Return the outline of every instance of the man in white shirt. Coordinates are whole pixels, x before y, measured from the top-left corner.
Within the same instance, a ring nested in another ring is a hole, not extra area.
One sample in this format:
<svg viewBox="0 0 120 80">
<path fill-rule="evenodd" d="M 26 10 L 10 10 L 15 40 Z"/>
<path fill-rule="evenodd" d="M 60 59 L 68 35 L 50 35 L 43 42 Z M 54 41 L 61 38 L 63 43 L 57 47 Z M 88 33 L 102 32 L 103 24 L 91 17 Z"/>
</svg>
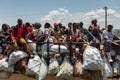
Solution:
<svg viewBox="0 0 120 80">
<path fill-rule="evenodd" d="M 107 30 L 103 31 L 102 37 L 105 49 L 106 54 L 110 63 L 111 62 L 113 61 L 111 57 L 110 51 L 112 47 L 111 45 L 114 44 L 114 40 L 116 37 L 117 39 L 116 34 L 113 30 L 112 31 L 113 27 L 112 25 L 108 25 Z"/>
<path fill-rule="evenodd" d="M 108 25 L 107 30 L 103 31 L 103 40 L 109 40 L 113 41 L 114 38 L 116 34 L 112 29 L 113 29 L 113 26 L 112 25 Z"/>
</svg>

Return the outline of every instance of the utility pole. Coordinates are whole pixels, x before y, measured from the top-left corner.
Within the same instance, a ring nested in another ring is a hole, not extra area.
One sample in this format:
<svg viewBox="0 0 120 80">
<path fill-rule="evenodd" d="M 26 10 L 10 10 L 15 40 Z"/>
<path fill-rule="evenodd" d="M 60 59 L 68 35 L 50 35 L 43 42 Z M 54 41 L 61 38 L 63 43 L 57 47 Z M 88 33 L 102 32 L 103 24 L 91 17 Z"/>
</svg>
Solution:
<svg viewBox="0 0 120 80">
<path fill-rule="evenodd" d="M 106 5 L 103 9 L 105 10 L 105 29 L 107 29 L 107 9 L 108 9 Z"/>
</svg>

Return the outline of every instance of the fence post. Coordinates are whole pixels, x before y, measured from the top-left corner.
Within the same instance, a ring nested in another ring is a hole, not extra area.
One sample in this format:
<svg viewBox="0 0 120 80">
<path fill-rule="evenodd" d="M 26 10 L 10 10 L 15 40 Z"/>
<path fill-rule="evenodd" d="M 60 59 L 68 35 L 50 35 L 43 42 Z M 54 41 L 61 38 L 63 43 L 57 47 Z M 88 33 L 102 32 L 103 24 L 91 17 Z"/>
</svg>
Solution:
<svg viewBox="0 0 120 80">
<path fill-rule="evenodd" d="M 70 39 L 70 55 L 72 55 L 72 41 Z"/>
<path fill-rule="evenodd" d="M 36 42 L 36 51 L 38 54 L 38 42 Z"/>
<path fill-rule="evenodd" d="M 49 49 L 49 38 L 47 41 L 47 54 L 48 52 L 47 59 L 47 63 L 49 66 L 49 59 L 50 61 L 49 54 L 50 56 L 49 52 L 50 54 Z"/>
<path fill-rule="evenodd" d="M 71 63 L 72 51 L 72 40 L 70 38 L 70 52 L 69 57 Z"/>
<path fill-rule="evenodd" d="M 59 53 L 61 52 L 60 49 L 60 45 L 62 44 L 58 43 L 59 47 Z"/>
</svg>

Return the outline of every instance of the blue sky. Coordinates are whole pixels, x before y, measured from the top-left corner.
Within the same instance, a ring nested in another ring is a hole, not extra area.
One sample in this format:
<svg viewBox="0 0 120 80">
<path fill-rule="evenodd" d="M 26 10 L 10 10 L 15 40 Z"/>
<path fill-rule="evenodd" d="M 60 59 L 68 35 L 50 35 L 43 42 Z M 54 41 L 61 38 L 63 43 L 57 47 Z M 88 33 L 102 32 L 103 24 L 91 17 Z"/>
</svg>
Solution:
<svg viewBox="0 0 120 80">
<path fill-rule="evenodd" d="M 100 27 L 104 27 L 104 9 L 102 12 L 103 7 L 106 6 L 109 8 L 108 12 L 108 23 L 112 24 L 116 27 L 114 28 L 120 28 L 120 0 L 0 0 L 0 27 L 3 23 L 7 23 L 10 25 L 16 25 L 17 20 L 18 18 L 22 18 L 25 24 L 26 21 L 33 23 L 36 22 L 41 22 L 41 23 L 43 26 L 45 22 L 49 22 L 52 23 L 55 21 L 59 22 L 63 22 L 64 25 L 66 25 L 69 21 L 74 22 L 80 22 L 80 21 L 84 22 L 86 29 L 89 25 L 91 20 L 95 18 L 98 19 L 98 23 L 102 26 Z"/>
</svg>

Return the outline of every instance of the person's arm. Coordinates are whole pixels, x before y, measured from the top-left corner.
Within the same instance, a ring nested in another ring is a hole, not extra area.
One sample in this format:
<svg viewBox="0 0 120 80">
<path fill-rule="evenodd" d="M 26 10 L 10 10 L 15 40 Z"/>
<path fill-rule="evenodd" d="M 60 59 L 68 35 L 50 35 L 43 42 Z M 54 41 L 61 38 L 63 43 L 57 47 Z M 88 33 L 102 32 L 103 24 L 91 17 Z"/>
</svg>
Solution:
<svg viewBox="0 0 120 80">
<path fill-rule="evenodd" d="M 92 27 L 91 29 L 91 24 L 88 29 L 88 31 L 91 31 Z"/>
<path fill-rule="evenodd" d="M 102 38 L 104 40 L 108 40 L 108 36 L 106 31 L 103 31 Z"/>
<path fill-rule="evenodd" d="M 15 40 L 15 39 L 14 32 L 15 34 L 14 30 L 15 29 L 13 29 L 10 35 L 11 39 L 11 40 Z"/>
<path fill-rule="evenodd" d="M 69 31 L 68 35 L 70 35 L 68 36 L 72 35 L 72 29 L 71 28 L 67 31 Z"/>
<path fill-rule="evenodd" d="M 118 38 L 115 34 L 113 40 L 120 40 L 119 37 Z"/>
<path fill-rule="evenodd" d="M 119 37 L 118 37 L 116 32 L 113 32 L 114 36 L 113 40 L 120 40 Z"/>
<path fill-rule="evenodd" d="M 79 30 L 78 34 L 80 34 L 78 36 L 80 40 L 82 37 L 82 31 Z"/>
</svg>

